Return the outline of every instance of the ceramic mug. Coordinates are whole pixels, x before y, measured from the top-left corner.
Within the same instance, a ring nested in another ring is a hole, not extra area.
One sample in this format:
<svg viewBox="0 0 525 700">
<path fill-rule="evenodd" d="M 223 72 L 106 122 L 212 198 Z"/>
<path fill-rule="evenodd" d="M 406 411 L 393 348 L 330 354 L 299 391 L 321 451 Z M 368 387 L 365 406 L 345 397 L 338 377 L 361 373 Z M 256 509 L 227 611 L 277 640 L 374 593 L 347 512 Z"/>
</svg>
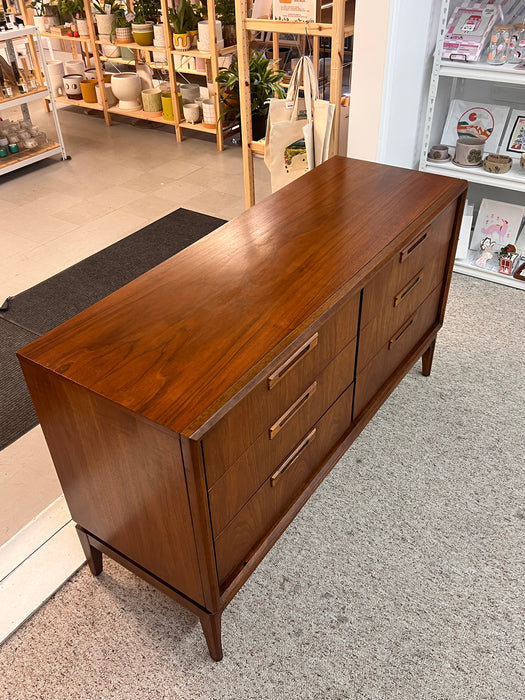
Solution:
<svg viewBox="0 0 525 700">
<path fill-rule="evenodd" d="M 482 165 L 483 156 L 484 140 L 478 138 L 466 137 L 462 137 L 457 140 L 454 162 L 456 164 L 465 167 L 476 167 Z"/>
<path fill-rule="evenodd" d="M 437 161 L 442 160 L 440 161 L 448 160 L 450 157 L 447 145 L 438 144 L 433 146 L 432 146 L 428 155 L 428 159 L 432 161 Z"/>
</svg>

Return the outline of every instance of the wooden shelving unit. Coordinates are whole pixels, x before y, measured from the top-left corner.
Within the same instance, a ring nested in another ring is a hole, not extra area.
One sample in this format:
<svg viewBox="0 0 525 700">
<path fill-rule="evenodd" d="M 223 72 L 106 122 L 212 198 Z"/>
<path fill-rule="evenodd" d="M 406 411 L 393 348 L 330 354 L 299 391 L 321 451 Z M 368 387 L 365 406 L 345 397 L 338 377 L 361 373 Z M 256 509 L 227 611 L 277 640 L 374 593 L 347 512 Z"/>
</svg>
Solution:
<svg viewBox="0 0 525 700">
<path fill-rule="evenodd" d="M 28 45 L 34 72 L 38 87 L 28 93 L 6 98 L 0 97 L 0 112 L 5 109 L 20 108 L 25 119 L 29 117 L 28 104 L 43 98 L 49 99 L 55 127 L 56 137 L 40 146 L 20 151 L 15 154 L 10 154 L 0 160 L 0 174 L 4 174 L 55 155 L 60 155 L 62 160 L 66 160 L 67 156 L 61 132 L 53 96 L 44 84 L 44 77 L 48 83 L 48 77 L 45 63 L 38 58 L 43 56 L 43 49 L 40 36 L 34 26 L 26 26 L 19 29 L 14 29 L 0 33 L 0 45 L 4 44 L 14 55 L 13 42 L 22 39 L 26 40 Z"/>
<path fill-rule="evenodd" d="M 133 66 L 142 59 L 152 68 L 167 71 L 173 100 L 174 120 L 170 121 L 162 118 L 148 116 L 141 110 L 131 112 L 119 110 L 118 107 L 108 107 L 105 90 L 101 90 L 102 104 L 85 102 L 61 97 L 56 98 L 58 102 L 76 107 L 81 107 L 103 111 L 107 126 L 111 125 L 111 117 L 116 114 L 133 118 L 156 122 L 173 126 L 178 142 L 183 139 L 183 130 L 198 131 L 210 134 L 215 134 L 218 150 L 224 150 L 224 135 L 228 130 L 218 125 L 214 128 L 208 128 L 200 124 L 186 123 L 180 111 L 179 102 L 176 98 L 178 91 L 178 73 L 205 76 L 208 84 L 215 85 L 218 69 L 218 56 L 231 54 L 237 50 L 235 46 L 226 47 L 218 51 L 203 52 L 193 49 L 186 51 L 174 50 L 171 29 L 167 20 L 170 0 L 161 0 L 161 7 L 164 25 L 165 48 L 154 46 L 143 46 L 136 43 L 122 44 L 118 47 L 130 49 L 134 55 L 134 60 L 120 57 L 110 58 L 100 55 L 100 50 L 108 43 L 98 39 L 91 10 L 90 0 L 84 0 L 90 36 L 78 37 L 60 36 L 50 33 L 43 33 L 42 36 L 52 39 L 58 39 L 70 45 L 73 58 L 83 57 L 87 67 L 95 67 L 99 84 L 103 84 L 103 74 L 102 63 L 106 61 L 125 66 Z M 179 70 L 175 68 L 174 61 L 175 54 L 203 58 L 206 63 L 206 71 Z M 210 22 L 210 46 L 216 46 L 215 38 L 215 0 L 208 0 L 208 18 Z M 153 60 L 153 53 L 166 55 L 166 63 L 160 63 Z M 220 115 L 219 96 L 215 90 L 216 114 Z M 133 4 L 132 0 L 128 0 L 128 6 L 132 9 Z"/>
<path fill-rule="evenodd" d="M 292 21 L 286 22 L 269 19 L 253 19 L 248 16 L 251 8 L 251 0 L 236 0 L 237 41 L 238 47 L 239 74 L 244 77 L 240 81 L 241 115 L 241 125 L 243 149 L 243 162 L 245 186 L 245 201 L 247 209 L 255 203 L 253 155 L 264 153 L 264 143 L 252 141 L 251 106 L 249 79 L 249 61 L 251 38 L 251 32 L 273 33 L 273 56 L 279 56 L 279 34 L 290 34 L 313 38 L 313 55 L 314 65 L 319 66 L 319 41 L 321 37 L 331 38 L 330 67 L 330 102 L 335 105 L 331 156 L 335 153 L 340 128 L 344 45 L 344 39 L 354 34 L 354 22 L 355 0 L 336 0 L 320 7 L 317 13 L 321 21 L 305 23 Z"/>
</svg>

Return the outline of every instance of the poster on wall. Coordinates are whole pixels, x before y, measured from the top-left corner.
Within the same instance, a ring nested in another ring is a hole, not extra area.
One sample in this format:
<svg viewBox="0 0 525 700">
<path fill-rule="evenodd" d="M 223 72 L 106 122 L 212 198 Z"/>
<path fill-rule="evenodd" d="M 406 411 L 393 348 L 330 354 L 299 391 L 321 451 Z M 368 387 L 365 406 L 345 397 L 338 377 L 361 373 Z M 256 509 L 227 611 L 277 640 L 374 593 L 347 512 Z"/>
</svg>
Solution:
<svg viewBox="0 0 525 700">
<path fill-rule="evenodd" d="M 273 0 L 273 19 L 281 21 L 294 21 L 307 22 L 316 20 L 316 0 Z"/>
<path fill-rule="evenodd" d="M 485 143 L 485 152 L 497 152 L 510 108 L 506 106 L 470 102 L 458 99 L 453 99 L 450 105 L 442 136 L 441 143 L 454 148 L 459 137 L 472 137 L 481 138 Z"/>
<path fill-rule="evenodd" d="M 495 245 L 495 250 L 510 244 L 515 244 L 517 239 L 523 217 L 525 213 L 525 206 L 516 205 L 487 199 L 483 199 L 481 203 L 470 245 L 472 250 L 480 250 L 482 241 L 489 238 Z"/>
<path fill-rule="evenodd" d="M 500 148 L 500 153 L 514 157 L 520 157 L 525 151 L 525 109 L 520 110 L 513 110 Z"/>
</svg>

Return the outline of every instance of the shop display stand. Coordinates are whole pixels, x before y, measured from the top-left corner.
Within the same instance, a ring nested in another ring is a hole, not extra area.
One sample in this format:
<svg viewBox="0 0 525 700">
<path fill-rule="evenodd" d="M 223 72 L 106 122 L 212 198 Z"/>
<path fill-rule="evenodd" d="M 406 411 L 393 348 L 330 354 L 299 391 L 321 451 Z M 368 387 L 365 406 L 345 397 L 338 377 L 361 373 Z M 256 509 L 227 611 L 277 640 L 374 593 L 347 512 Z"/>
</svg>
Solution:
<svg viewBox="0 0 525 700">
<path fill-rule="evenodd" d="M 467 86 L 471 95 L 481 95 L 477 98 L 481 102 L 489 102 L 487 90 L 491 91 L 499 86 L 513 86 L 520 96 L 521 103 L 525 102 L 525 71 L 516 71 L 512 64 L 492 65 L 485 63 L 483 58 L 477 63 L 457 62 L 442 58 L 443 43 L 451 7 L 451 0 L 442 0 L 436 48 L 430 84 L 419 170 L 467 180 L 470 184 L 469 195 L 475 194 L 476 187 L 481 186 L 494 188 L 494 199 L 499 200 L 506 190 L 518 193 L 525 193 L 525 172 L 519 167 L 519 161 L 514 160 L 510 172 L 503 174 L 492 174 L 481 168 L 470 169 L 458 167 L 450 161 L 440 164 L 428 161 L 427 155 L 432 145 L 439 142 L 447 112 L 449 102 L 456 96 L 459 90 Z M 513 277 L 476 266 L 464 260 L 455 260 L 454 270 L 464 274 L 521 289 L 525 288 L 524 282 Z"/>
<path fill-rule="evenodd" d="M 56 134 L 56 139 L 36 148 L 22 151 L 4 158 L 0 159 L 0 174 L 4 174 L 55 155 L 60 155 L 62 160 L 69 158 L 66 153 L 53 96 L 43 83 L 42 70 L 48 85 L 49 79 L 44 61 L 40 62 L 38 56 L 43 57 L 43 48 L 39 34 L 34 26 L 26 26 L 21 28 L 0 32 L 0 45 L 5 43 L 10 51 L 12 47 L 12 42 L 18 39 L 27 39 L 33 65 L 33 69 L 38 85 L 37 89 L 28 93 L 4 99 L 0 98 L 0 112 L 4 109 L 19 107 L 25 119 L 29 116 L 28 106 L 31 102 L 43 98 L 49 99 L 50 109 L 53 117 Z"/>
<path fill-rule="evenodd" d="M 241 129 L 243 148 L 243 164 L 245 188 L 245 202 L 247 209 L 255 204 L 255 194 L 253 160 L 253 154 L 263 155 L 264 151 L 264 144 L 252 140 L 251 105 L 249 78 L 250 32 L 273 33 L 273 56 L 279 56 L 279 34 L 291 34 L 313 38 L 313 55 L 314 65 L 319 66 L 319 37 L 327 37 L 331 38 L 330 89 L 330 101 L 335 107 L 330 155 L 336 154 L 340 128 L 344 46 L 344 39 L 354 34 L 353 20 L 355 3 L 353 1 L 335 0 L 329 6 L 321 7 L 319 16 L 325 21 L 307 23 L 292 21 L 279 21 L 268 19 L 251 19 L 248 15 L 251 4 L 250 0 L 236 0 L 237 35 L 240 84 Z"/>
<path fill-rule="evenodd" d="M 206 76 L 207 83 L 214 85 L 218 70 L 218 55 L 225 55 L 236 51 L 236 46 L 225 47 L 219 51 L 215 50 L 215 24 L 210 24 L 210 52 L 203 52 L 193 49 L 186 51 L 174 50 L 171 29 L 168 19 L 168 0 L 161 0 L 161 7 L 164 25 L 165 48 L 154 46 L 144 46 L 134 43 L 118 45 L 133 51 L 134 59 L 108 58 L 99 54 L 105 43 L 97 37 L 90 0 L 84 0 L 86 14 L 89 30 L 89 36 L 81 37 L 56 36 L 50 33 L 43 33 L 42 36 L 52 39 L 58 39 L 69 43 L 73 58 L 79 57 L 78 46 L 88 68 L 92 66 L 91 59 L 97 72 L 99 85 L 104 84 L 102 63 L 106 61 L 116 64 L 133 66 L 143 58 L 151 68 L 167 70 L 172 97 L 178 94 L 177 73 L 189 73 Z M 218 150 L 224 150 L 224 133 L 229 130 L 216 125 L 212 128 L 207 128 L 200 123 L 192 124 L 185 121 L 181 113 L 178 100 L 173 97 L 174 120 L 167 120 L 162 117 L 152 117 L 139 110 L 131 112 L 122 110 L 117 106 L 110 107 L 107 103 L 104 89 L 101 89 L 102 104 L 96 103 L 87 103 L 81 100 L 71 100 L 66 97 L 55 97 L 58 102 L 72 106 L 103 111 L 107 126 L 111 125 L 111 115 L 115 114 L 173 126 L 178 141 L 182 140 L 182 129 L 205 132 L 216 136 Z M 175 54 L 205 58 L 207 71 L 187 71 L 175 69 L 174 58 Z M 215 18 L 215 0 L 208 0 L 208 17 L 210 21 Z M 159 63 L 153 60 L 153 52 L 166 54 L 166 62 Z M 218 93 L 215 89 L 216 114 L 220 114 Z M 133 8 L 133 0 L 128 0 L 129 9 Z"/>
</svg>

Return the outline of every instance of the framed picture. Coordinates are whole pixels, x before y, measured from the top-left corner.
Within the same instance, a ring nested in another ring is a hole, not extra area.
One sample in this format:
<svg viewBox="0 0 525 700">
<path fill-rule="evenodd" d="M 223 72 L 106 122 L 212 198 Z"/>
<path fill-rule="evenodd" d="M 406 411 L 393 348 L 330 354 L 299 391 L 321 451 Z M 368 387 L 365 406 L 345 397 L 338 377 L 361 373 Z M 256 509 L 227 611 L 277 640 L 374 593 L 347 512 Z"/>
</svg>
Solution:
<svg viewBox="0 0 525 700">
<path fill-rule="evenodd" d="M 454 148 L 458 138 L 470 136 L 480 138 L 485 141 L 485 152 L 497 152 L 510 108 L 507 106 L 468 102 L 463 100 L 453 99 L 450 105 L 442 136 L 441 143 Z"/>
<path fill-rule="evenodd" d="M 487 199 L 482 199 L 470 245 L 472 250 L 480 250 L 482 241 L 488 238 L 495 243 L 497 250 L 508 244 L 515 244 L 517 239 L 523 217 L 525 213 L 525 206 L 516 205 Z"/>
<path fill-rule="evenodd" d="M 519 158 L 525 151 L 525 109 L 520 110 L 513 110 L 510 117 L 502 142 L 500 149 L 500 153 Z"/>
</svg>

